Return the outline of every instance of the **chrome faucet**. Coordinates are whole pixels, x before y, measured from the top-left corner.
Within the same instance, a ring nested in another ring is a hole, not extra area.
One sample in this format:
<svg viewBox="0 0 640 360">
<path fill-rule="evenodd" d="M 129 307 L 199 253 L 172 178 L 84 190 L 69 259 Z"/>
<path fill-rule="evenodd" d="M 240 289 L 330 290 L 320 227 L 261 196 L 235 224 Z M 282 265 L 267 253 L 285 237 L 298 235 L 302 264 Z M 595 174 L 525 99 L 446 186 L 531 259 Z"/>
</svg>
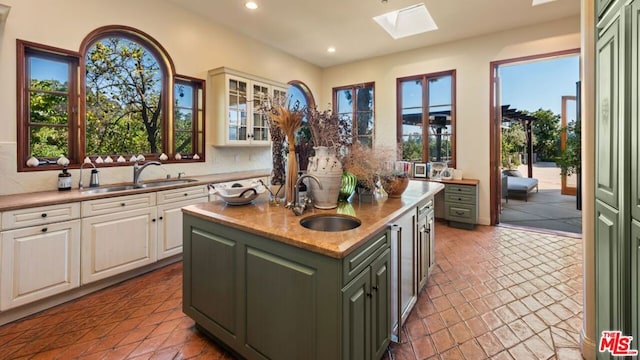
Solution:
<svg viewBox="0 0 640 360">
<path fill-rule="evenodd" d="M 83 162 L 80 167 L 79 178 L 78 187 L 79 189 L 83 189 L 83 179 L 82 175 L 83 167 L 88 164 L 92 166 L 95 170 L 96 168 L 96 167 L 93 163 L 89 162 Z"/>
<path fill-rule="evenodd" d="M 159 166 L 163 164 L 157 161 L 153 161 L 145 163 L 144 165 L 140 166 L 137 161 L 134 163 L 133 170 L 133 181 L 134 187 L 138 187 L 141 185 L 140 182 L 140 176 L 143 170 L 150 165 L 155 165 Z"/>
<path fill-rule="evenodd" d="M 296 216 L 299 216 L 303 214 L 306 208 L 306 206 L 312 203 L 311 199 L 305 195 L 300 204 L 297 203 L 298 198 L 299 194 L 298 190 L 298 186 L 304 178 L 309 178 L 314 180 L 318 185 L 319 189 L 322 189 L 322 185 L 320 181 L 316 176 L 309 174 L 304 174 L 297 179 L 296 183 L 294 188 L 293 201 L 291 205 L 291 209 Z"/>
</svg>

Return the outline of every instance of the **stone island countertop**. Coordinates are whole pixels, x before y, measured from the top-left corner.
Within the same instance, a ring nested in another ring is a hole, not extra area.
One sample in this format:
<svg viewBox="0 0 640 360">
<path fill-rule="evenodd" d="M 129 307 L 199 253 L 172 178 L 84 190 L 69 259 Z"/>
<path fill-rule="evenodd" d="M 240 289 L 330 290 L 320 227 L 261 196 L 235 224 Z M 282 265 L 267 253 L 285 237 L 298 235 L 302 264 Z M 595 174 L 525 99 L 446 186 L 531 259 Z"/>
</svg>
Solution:
<svg viewBox="0 0 640 360">
<path fill-rule="evenodd" d="M 238 180 L 269 176 L 270 170 L 255 170 L 251 171 L 235 172 L 195 176 L 185 176 L 185 179 L 192 179 L 196 181 L 186 183 L 169 185 L 160 187 L 142 188 L 94 194 L 87 194 L 76 188 L 69 191 L 58 191 L 58 190 L 24 193 L 0 196 L 0 211 L 5 211 L 33 207 L 51 205 L 112 197 L 173 189 Z M 152 182 L 156 180 L 144 180 L 143 182 Z M 120 184 L 110 184 L 105 186 L 111 186 Z M 93 188 L 85 187 L 85 191 Z M 156 179 L 159 181 L 165 180 L 163 179 Z"/>
<path fill-rule="evenodd" d="M 273 206 L 269 204 L 267 193 L 262 194 L 251 204 L 239 206 L 227 205 L 221 200 L 184 207 L 183 212 L 199 218 L 248 232 L 284 243 L 338 259 L 343 258 L 385 227 L 393 220 L 428 197 L 444 189 L 442 183 L 419 181 L 410 181 L 408 188 L 403 194 L 401 198 L 391 198 L 369 202 L 360 202 L 356 199 L 351 203 L 341 204 L 338 208 L 330 210 L 322 210 L 311 207 L 301 216 L 295 216 L 291 210 L 281 206 Z M 300 220 L 312 215 L 318 214 L 341 214 L 355 216 L 362 222 L 360 226 L 354 229 L 336 232 L 328 232 L 312 230 L 300 226 Z"/>
</svg>

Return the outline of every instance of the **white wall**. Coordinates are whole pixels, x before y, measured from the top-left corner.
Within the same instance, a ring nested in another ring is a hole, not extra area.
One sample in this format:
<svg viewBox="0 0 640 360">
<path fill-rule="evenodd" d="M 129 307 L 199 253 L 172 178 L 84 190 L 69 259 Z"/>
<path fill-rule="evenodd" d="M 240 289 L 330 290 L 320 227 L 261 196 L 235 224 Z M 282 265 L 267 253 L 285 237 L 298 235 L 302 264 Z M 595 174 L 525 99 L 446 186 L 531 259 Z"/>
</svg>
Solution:
<svg viewBox="0 0 640 360">
<path fill-rule="evenodd" d="M 76 51 L 84 37 L 94 29 L 107 25 L 127 25 L 145 32 L 162 44 L 172 58 L 176 73 L 206 79 L 208 69 L 225 66 L 285 83 L 291 80 L 300 80 L 306 83 L 315 94 L 319 91 L 321 83 L 321 69 L 280 51 L 216 25 L 198 15 L 185 11 L 171 3 L 153 0 L 1 0 L 3 4 L 10 6 L 11 10 L 4 26 L 0 26 L 0 126 L 0 194 L 7 194 L 56 189 L 57 171 L 42 171 L 26 173 L 16 173 L 16 39 L 20 39 Z M 165 170 L 174 175 L 181 170 L 191 175 L 258 169 L 270 167 L 270 152 L 268 148 L 252 149 L 223 149 L 207 146 L 206 163 L 178 165 L 167 165 L 149 168 L 145 177 L 161 177 L 165 175 Z M 111 183 L 131 180 L 131 167 L 119 167 L 101 169 L 101 183 Z M 207 144 L 211 142 L 214 126 L 209 112 L 207 119 Z M 77 182 L 77 171 L 72 171 L 74 178 L 74 187 Z M 209 90 L 207 107 L 213 94 Z"/>
<path fill-rule="evenodd" d="M 580 20 L 578 16 L 557 21 L 520 29 L 389 55 L 325 69 L 323 73 L 322 91 L 319 104 L 330 102 L 333 87 L 366 82 L 375 81 L 375 110 L 376 118 L 375 129 L 376 145 L 394 145 L 396 140 L 396 78 L 455 69 L 457 80 L 456 86 L 457 122 L 457 167 L 463 170 L 465 178 L 480 179 L 480 204 L 479 222 L 488 225 L 490 221 L 489 182 L 489 162 L 490 62 L 495 61 L 576 48 L 580 48 Z"/>
</svg>

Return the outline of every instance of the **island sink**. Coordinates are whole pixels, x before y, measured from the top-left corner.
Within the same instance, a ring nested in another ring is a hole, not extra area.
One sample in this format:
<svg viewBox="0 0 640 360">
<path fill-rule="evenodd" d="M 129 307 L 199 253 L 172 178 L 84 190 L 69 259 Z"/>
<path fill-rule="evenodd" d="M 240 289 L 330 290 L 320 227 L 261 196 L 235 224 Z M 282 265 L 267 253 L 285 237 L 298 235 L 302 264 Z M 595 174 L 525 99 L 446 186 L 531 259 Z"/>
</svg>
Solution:
<svg viewBox="0 0 640 360">
<path fill-rule="evenodd" d="M 350 230 L 358 227 L 361 225 L 361 221 L 355 217 L 333 214 L 322 214 L 318 215 L 313 215 L 300 220 L 300 224 L 304 227 L 313 230 L 329 232 L 336 232 Z"/>
</svg>

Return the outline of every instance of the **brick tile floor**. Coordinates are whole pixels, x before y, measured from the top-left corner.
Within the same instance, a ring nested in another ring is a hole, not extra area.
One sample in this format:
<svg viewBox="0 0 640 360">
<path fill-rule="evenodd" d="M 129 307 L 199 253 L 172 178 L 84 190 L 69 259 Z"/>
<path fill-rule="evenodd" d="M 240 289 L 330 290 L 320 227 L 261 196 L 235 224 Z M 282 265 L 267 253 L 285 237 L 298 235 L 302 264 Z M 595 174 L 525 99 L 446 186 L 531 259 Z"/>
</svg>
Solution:
<svg viewBox="0 0 640 360">
<path fill-rule="evenodd" d="M 403 329 L 405 342 L 391 345 L 384 359 L 581 359 L 578 344 L 582 305 L 581 240 L 577 239 L 506 228 L 478 226 L 475 231 L 454 229 L 439 223 L 437 227 L 436 268 Z M 0 327 L 0 359 L 230 359 L 234 358 L 198 332 L 192 320 L 183 314 L 181 308 L 182 263 L 177 263 L 82 298 Z"/>
</svg>

